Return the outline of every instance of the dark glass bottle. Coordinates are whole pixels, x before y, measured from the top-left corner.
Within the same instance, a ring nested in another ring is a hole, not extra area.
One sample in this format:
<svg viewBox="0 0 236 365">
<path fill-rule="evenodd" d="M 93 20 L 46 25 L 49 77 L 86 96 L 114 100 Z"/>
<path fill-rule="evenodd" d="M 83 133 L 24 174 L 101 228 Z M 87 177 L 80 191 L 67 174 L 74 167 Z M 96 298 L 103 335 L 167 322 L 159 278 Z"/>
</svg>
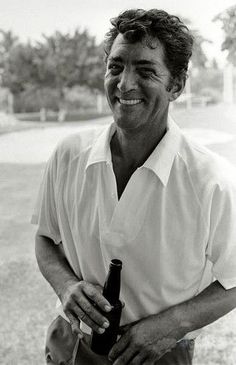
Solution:
<svg viewBox="0 0 236 365">
<path fill-rule="evenodd" d="M 122 308 L 122 304 L 119 299 L 121 283 L 121 276 L 122 262 L 117 259 L 113 259 L 110 264 L 109 270 L 104 286 L 103 291 L 103 295 L 109 302 L 113 308 L 110 312 L 103 312 L 104 316 L 109 320 L 110 325 L 103 334 L 99 334 L 94 331 L 92 335 L 91 349 L 96 353 L 100 355 L 107 355 L 112 347 L 116 343 L 118 333 L 121 315 Z"/>
</svg>

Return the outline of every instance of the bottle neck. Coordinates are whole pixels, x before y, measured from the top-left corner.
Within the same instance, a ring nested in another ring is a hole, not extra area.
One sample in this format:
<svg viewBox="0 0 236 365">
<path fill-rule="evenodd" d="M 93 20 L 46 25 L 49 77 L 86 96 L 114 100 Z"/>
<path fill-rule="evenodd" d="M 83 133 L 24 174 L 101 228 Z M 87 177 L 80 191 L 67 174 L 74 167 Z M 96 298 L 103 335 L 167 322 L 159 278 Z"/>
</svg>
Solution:
<svg viewBox="0 0 236 365">
<path fill-rule="evenodd" d="M 120 294 L 121 278 L 121 266 L 116 266 L 111 264 L 110 267 L 108 275 L 104 286 L 103 293 L 104 297 L 112 304 L 115 304 L 119 299 Z"/>
</svg>

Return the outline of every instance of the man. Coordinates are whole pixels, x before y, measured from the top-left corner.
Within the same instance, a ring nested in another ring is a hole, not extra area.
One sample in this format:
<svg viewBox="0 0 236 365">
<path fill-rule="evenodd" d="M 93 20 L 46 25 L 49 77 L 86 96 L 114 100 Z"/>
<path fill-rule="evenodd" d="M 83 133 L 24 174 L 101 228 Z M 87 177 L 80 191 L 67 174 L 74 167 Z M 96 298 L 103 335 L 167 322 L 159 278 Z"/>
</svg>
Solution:
<svg viewBox="0 0 236 365">
<path fill-rule="evenodd" d="M 96 137 L 90 132 L 68 138 L 59 145 L 48 163 L 42 185 L 34 220 L 39 226 L 36 238 L 36 255 L 41 272 L 49 282 L 60 299 L 63 311 L 49 331 L 47 343 L 47 362 L 51 364 L 110 364 L 118 365 L 135 364 L 191 364 L 196 331 L 227 313 L 236 306 L 236 241 L 235 219 L 236 215 L 236 182 L 232 167 L 209 151 L 190 142 L 168 116 L 169 103 L 177 99 L 184 87 L 193 40 L 187 28 L 179 19 L 164 12 L 155 9 L 150 11 L 138 10 L 128 10 L 112 21 L 113 27 L 108 34 L 105 42 L 106 60 L 105 89 L 107 98 L 113 114 L 114 123 Z M 102 296 L 101 291 L 110 261 L 114 257 L 123 261 L 121 298 L 125 303 L 121 323 L 121 336 L 110 352 L 109 359 L 93 354 L 89 347 L 90 337 L 81 330 L 80 321 L 99 333 L 103 333 L 110 324 L 103 313 L 111 310 L 109 302 Z"/>
</svg>

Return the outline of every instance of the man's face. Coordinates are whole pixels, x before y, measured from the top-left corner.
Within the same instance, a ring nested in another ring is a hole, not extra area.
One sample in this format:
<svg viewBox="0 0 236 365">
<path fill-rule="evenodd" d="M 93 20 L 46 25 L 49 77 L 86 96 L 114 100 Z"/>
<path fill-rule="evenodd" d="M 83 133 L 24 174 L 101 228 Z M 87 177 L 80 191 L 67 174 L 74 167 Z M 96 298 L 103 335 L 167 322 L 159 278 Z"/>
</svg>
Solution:
<svg viewBox="0 0 236 365">
<path fill-rule="evenodd" d="M 158 40 L 154 40 L 155 44 L 155 49 L 150 49 L 144 42 L 130 43 L 119 33 L 113 44 L 108 58 L 104 84 L 107 98 L 117 125 L 124 130 L 141 129 L 157 123 L 160 124 L 167 120 L 168 106 L 172 96 L 167 90 L 171 82 L 171 76 L 169 71 L 164 62 L 164 54 L 163 47 Z"/>
</svg>

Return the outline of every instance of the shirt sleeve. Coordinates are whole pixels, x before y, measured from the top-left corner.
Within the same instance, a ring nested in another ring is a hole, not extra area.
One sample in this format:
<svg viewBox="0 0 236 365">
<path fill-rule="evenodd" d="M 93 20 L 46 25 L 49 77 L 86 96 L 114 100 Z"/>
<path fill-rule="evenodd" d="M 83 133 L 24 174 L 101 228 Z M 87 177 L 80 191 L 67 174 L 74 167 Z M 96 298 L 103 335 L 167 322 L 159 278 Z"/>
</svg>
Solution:
<svg viewBox="0 0 236 365">
<path fill-rule="evenodd" d="M 209 240 L 207 250 L 208 259 L 213 263 L 212 270 L 213 276 L 218 280 L 225 289 L 230 289 L 236 286 L 236 187 L 231 184 L 228 186 L 223 188 L 219 186 L 215 189 L 212 200 L 211 206 L 210 229 Z"/>
<path fill-rule="evenodd" d="M 31 223 L 38 225 L 38 233 L 50 238 L 57 244 L 61 243 L 60 229 L 59 229 L 56 199 L 57 191 L 57 151 L 55 150 L 48 162 L 47 162 L 42 181 L 41 182 L 33 214 L 31 219 Z"/>
</svg>

